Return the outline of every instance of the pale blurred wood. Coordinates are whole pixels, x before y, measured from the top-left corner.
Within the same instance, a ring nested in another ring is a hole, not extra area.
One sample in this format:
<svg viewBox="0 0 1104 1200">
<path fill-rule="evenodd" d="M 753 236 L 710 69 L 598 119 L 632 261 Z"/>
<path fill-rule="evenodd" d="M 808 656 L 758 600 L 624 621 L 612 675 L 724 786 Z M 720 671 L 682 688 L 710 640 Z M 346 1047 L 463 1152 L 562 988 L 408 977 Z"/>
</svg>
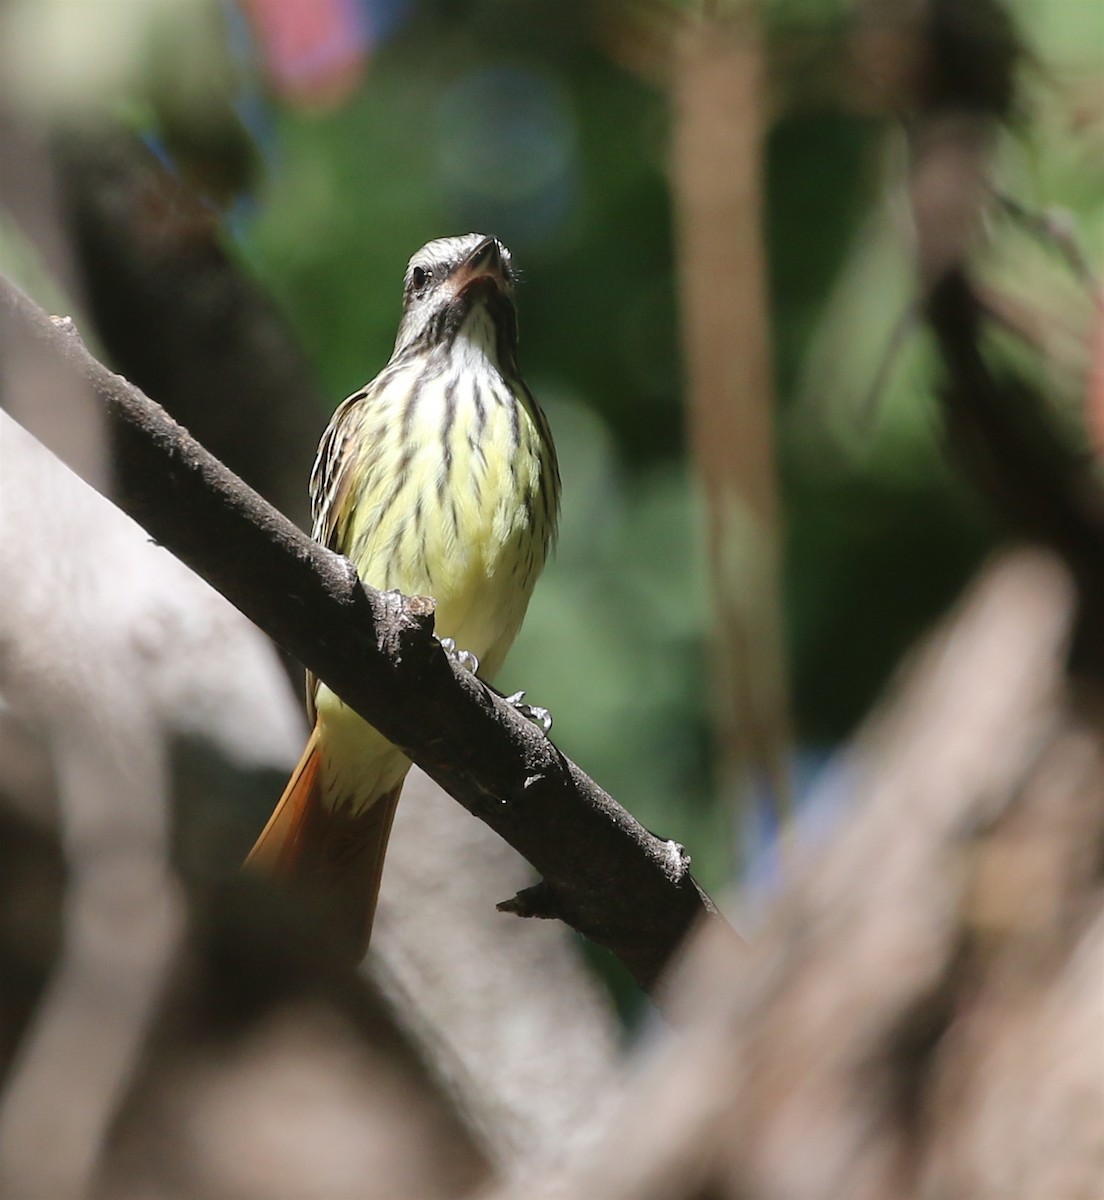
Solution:
<svg viewBox="0 0 1104 1200">
<path fill-rule="evenodd" d="M 61 956 L 17 1053 L 0 1106 L 0 1174 L 12 1195 L 81 1195 L 96 1169 L 106 1131 L 124 1094 L 180 934 L 181 897 L 167 870 L 171 820 L 166 783 L 170 745 L 181 734 L 204 738 L 242 769 L 288 765 L 303 734 L 298 706 L 271 648 L 252 625 L 0 410 L 0 572 L 6 583 L 0 618 L 0 699 L 8 711 L 11 738 L 24 725 L 23 748 L 33 736 L 49 758 L 52 797 L 8 756 L 0 766 L 0 792 L 33 823 L 60 834 L 68 870 Z M 4 376 L 47 404 L 52 394 L 48 377 Z M 18 370 L 34 369 L 33 347 L 26 349 Z M 36 905 L 55 903 L 57 898 L 33 897 Z"/>
<path fill-rule="evenodd" d="M 750 971 L 704 930 L 689 955 L 670 1002 L 685 1030 L 651 1055 L 600 1151 L 551 1189 L 555 1196 L 614 1200 L 696 1200 L 703 1196 L 752 1196 L 759 1200 L 905 1200 L 930 1196 L 1098 1200 L 1104 1172 L 1104 1002 L 1104 891 L 1100 883 L 1100 847 L 1104 842 L 1104 707 L 1067 684 L 1063 663 L 1072 624 L 1074 588 L 1059 561 L 1040 552 L 1022 552 L 991 564 L 953 615 L 914 658 L 854 744 L 845 778 L 855 797 L 854 814 L 829 847 L 811 857 L 778 906 Z"/>
<path fill-rule="evenodd" d="M 495 904 L 535 881 L 535 874 L 520 855 L 451 800 L 434 782 L 414 767 L 404 786 L 385 866 L 379 909 L 365 968 L 389 998 L 400 1020 L 423 1046 L 504 1175 L 517 1175 L 547 1169 L 599 1138 L 620 1086 L 620 1028 L 605 989 L 583 962 L 580 939 L 558 921 L 528 921 L 496 911 Z"/>
<path fill-rule="evenodd" d="M 686 402 L 691 449 L 705 511 L 712 608 L 711 692 L 717 779 L 724 801 L 737 811 L 739 827 L 749 802 L 766 786 L 779 814 L 790 800 L 787 761 L 791 738 L 780 590 L 781 557 L 774 432 L 774 394 L 764 241 L 763 148 L 766 118 L 765 69 L 757 3 L 738 5 L 730 19 L 698 21 L 681 32 L 673 81 L 674 123 L 670 173 L 675 212 Z"/>
</svg>

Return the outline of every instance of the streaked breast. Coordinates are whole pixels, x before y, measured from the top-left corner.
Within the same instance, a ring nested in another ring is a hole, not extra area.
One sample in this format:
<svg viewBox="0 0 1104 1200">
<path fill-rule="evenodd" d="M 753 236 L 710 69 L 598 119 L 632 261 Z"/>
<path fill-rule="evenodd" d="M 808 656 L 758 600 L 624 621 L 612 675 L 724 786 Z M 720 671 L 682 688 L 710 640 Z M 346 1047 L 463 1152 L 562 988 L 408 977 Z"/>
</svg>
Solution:
<svg viewBox="0 0 1104 1200">
<path fill-rule="evenodd" d="M 555 466 L 542 418 L 519 384 L 512 386 L 483 361 L 457 361 L 435 371 L 423 361 L 393 374 L 379 391 L 365 398 L 358 414 L 355 454 L 358 463 L 343 551 L 352 559 L 364 581 L 376 587 L 433 596 L 437 602 L 437 632 L 479 656 L 488 675 L 494 672 L 516 634 L 554 532 L 556 496 Z"/>
</svg>

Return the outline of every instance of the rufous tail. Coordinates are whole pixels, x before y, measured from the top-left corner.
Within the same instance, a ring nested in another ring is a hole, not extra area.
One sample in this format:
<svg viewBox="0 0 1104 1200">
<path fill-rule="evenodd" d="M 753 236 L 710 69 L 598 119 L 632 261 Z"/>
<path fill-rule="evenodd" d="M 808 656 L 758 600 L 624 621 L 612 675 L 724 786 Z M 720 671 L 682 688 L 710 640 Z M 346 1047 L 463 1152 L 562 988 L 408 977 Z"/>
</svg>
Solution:
<svg viewBox="0 0 1104 1200">
<path fill-rule="evenodd" d="M 317 725 L 281 798 L 245 862 L 245 866 L 272 875 L 310 894 L 342 942 L 359 957 L 367 948 L 375 912 L 386 849 L 402 783 L 354 813 L 351 807 L 326 804 L 322 793 L 321 750 Z"/>
</svg>

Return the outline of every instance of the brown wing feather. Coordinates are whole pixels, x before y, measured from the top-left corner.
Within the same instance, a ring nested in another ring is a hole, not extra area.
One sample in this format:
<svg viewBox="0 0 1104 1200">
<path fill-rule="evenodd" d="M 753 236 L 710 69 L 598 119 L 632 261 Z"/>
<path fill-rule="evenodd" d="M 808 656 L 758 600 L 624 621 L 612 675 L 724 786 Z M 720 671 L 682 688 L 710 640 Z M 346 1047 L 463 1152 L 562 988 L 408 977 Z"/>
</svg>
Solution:
<svg viewBox="0 0 1104 1200">
<path fill-rule="evenodd" d="M 309 484 L 313 523 L 312 536 L 327 547 L 340 553 L 345 552 L 344 537 L 350 506 L 350 494 L 357 476 L 358 442 L 355 433 L 361 405 L 368 400 L 370 388 L 366 388 L 345 400 L 336 410 L 320 441 Z"/>
<path fill-rule="evenodd" d="M 353 486 L 356 476 L 357 443 L 354 434 L 358 408 L 369 397 L 367 388 L 346 399 L 336 410 L 320 441 L 309 483 L 314 539 L 337 553 L 346 553 L 345 534 Z M 308 670 L 305 683 L 306 703 L 309 719 L 313 722 L 317 718 L 314 702 L 318 679 Z"/>
</svg>

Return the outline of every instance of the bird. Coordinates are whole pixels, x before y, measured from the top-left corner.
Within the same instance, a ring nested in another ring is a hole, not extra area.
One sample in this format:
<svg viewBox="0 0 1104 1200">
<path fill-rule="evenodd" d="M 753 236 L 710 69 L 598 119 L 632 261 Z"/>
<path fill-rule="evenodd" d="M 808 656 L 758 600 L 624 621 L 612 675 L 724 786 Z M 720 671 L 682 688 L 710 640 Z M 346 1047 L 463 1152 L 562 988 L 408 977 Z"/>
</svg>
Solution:
<svg viewBox="0 0 1104 1200">
<path fill-rule="evenodd" d="M 518 368 L 517 276 L 509 250 L 495 237 L 472 233 L 430 241 L 413 255 L 404 274 L 401 318 L 391 358 L 374 379 L 339 405 L 321 438 L 309 483 L 314 539 L 351 560 L 362 582 L 381 590 L 433 597 L 436 633 L 450 653 L 490 682 L 519 631 L 536 581 L 556 541 L 561 479 L 549 424 Z M 304 752 L 245 864 L 307 892 L 337 939 L 358 959 L 368 947 L 391 826 L 410 760 L 320 681 L 307 674 L 307 708 L 314 725 Z"/>
</svg>

